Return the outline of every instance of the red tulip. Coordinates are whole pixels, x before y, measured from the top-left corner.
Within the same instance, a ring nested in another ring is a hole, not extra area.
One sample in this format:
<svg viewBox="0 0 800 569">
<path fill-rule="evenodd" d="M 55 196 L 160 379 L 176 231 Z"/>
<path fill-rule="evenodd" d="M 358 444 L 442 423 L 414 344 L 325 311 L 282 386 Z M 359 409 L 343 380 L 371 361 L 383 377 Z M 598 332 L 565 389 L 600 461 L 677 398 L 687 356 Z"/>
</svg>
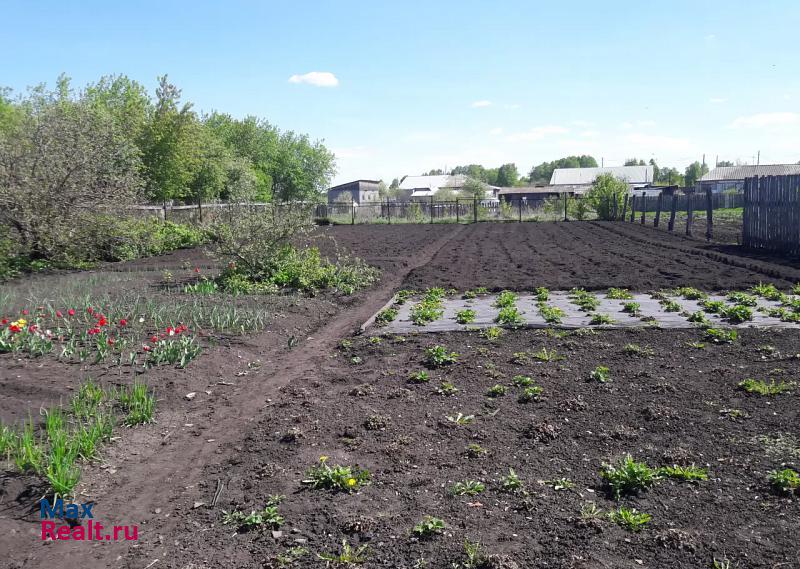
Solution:
<svg viewBox="0 0 800 569">
<path fill-rule="evenodd" d="M 36 331 L 37 327 L 35 324 L 31 324 L 28 328 L 28 330 L 30 333 L 34 333 Z"/>
<path fill-rule="evenodd" d="M 56 311 L 55 315 L 57 316 L 55 317 L 62 318 L 63 316 L 63 315 L 61 311 Z"/>
<path fill-rule="evenodd" d="M 75 310 L 73 309 L 69 309 L 68 311 L 68 315 L 70 316 L 74 316 L 75 314 Z"/>
<path fill-rule="evenodd" d="M 107 344 L 110 346 L 113 346 L 115 341 L 113 337 L 109 337 L 107 340 Z"/>
<path fill-rule="evenodd" d="M 97 325 L 100 326 L 105 326 L 107 325 L 107 321 L 105 317 L 101 315 L 97 322 Z"/>
<path fill-rule="evenodd" d="M 195 267 L 194 270 L 195 273 L 200 273 L 200 269 L 199 267 Z"/>
<path fill-rule="evenodd" d="M 149 352 L 151 348 L 149 347 L 151 346 L 144 345 L 143 347 L 143 351 L 148 352 Z"/>
<path fill-rule="evenodd" d="M 94 311 L 92 307 L 88 307 L 87 309 L 87 313 L 92 314 Z"/>
<path fill-rule="evenodd" d="M 0 320 L 0 325 L 6 325 L 8 323 L 8 319 L 6 318 L 2 318 L 4 319 Z"/>
<path fill-rule="evenodd" d="M 150 339 L 151 342 L 154 343 L 158 342 L 158 338 L 159 339 L 157 335 L 153 335 Z"/>
<path fill-rule="evenodd" d="M 124 319 L 120 319 L 119 324 L 119 326 L 124 327 L 127 325 L 127 320 L 123 318 Z"/>
<path fill-rule="evenodd" d="M 23 309 L 22 312 L 23 315 L 27 315 L 29 314 L 29 310 L 27 309 Z"/>
</svg>

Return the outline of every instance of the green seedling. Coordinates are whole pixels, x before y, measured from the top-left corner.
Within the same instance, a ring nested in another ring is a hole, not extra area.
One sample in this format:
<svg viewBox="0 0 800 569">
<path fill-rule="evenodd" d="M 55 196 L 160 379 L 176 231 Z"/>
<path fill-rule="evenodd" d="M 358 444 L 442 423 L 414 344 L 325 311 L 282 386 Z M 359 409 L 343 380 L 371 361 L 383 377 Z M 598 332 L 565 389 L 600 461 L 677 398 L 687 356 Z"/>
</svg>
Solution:
<svg viewBox="0 0 800 569">
<path fill-rule="evenodd" d="M 381 311 L 376 315 L 375 320 L 376 325 L 381 326 L 386 326 L 397 318 L 398 314 L 398 309 L 393 307 L 389 307 Z"/>
<path fill-rule="evenodd" d="M 277 529 L 283 525 L 285 521 L 283 517 L 279 514 L 277 505 L 269 505 L 259 511 L 254 510 L 247 514 L 238 510 L 230 512 L 223 510 L 223 525 L 235 525 L 240 529 L 247 531 L 254 529 L 260 529 L 264 528 Z"/>
<path fill-rule="evenodd" d="M 549 290 L 545 287 L 537 287 L 534 291 L 534 295 L 538 303 L 539 302 L 545 302 L 549 300 Z"/>
<path fill-rule="evenodd" d="M 519 394 L 518 401 L 520 403 L 527 403 L 538 400 L 543 392 L 543 388 L 539 386 L 530 385 L 532 386 L 525 387 L 520 395 Z"/>
<path fill-rule="evenodd" d="M 707 298 L 707 294 L 695 288 L 691 287 L 681 287 L 675 290 L 675 294 L 684 298 L 688 300 L 701 300 Z"/>
<path fill-rule="evenodd" d="M 727 295 L 727 300 L 735 304 L 750 307 L 754 307 L 758 305 L 758 301 L 756 296 L 752 295 L 742 292 L 732 292 Z"/>
<path fill-rule="evenodd" d="M 610 488 L 615 499 L 619 499 L 622 495 L 635 494 L 652 486 L 659 478 L 658 472 L 642 462 L 636 461 L 628 454 L 626 457 L 618 461 L 616 465 L 603 464 L 600 473 L 601 477 Z"/>
<path fill-rule="evenodd" d="M 510 468 L 508 474 L 501 478 L 501 486 L 504 491 L 509 492 L 517 492 L 522 490 L 523 486 L 522 482 L 520 478 L 514 470 Z"/>
<path fill-rule="evenodd" d="M 627 289 L 621 288 L 612 288 L 614 287 L 608 289 L 606 296 L 610 299 L 629 300 L 633 298 L 633 296 Z"/>
<path fill-rule="evenodd" d="M 712 328 L 706 328 L 704 335 L 705 339 L 714 343 L 732 343 L 737 340 L 738 334 L 736 330 L 731 330 Z"/>
<path fill-rule="evenodd" d="M 768 478 L 771 485 L 777 492 L 785 494 L 794 494 L 800 487 L 800 474 L 796 471 L 789 468 L 780 470 L 772 471 Z"/>
<path fill-rule="evenodd" d="M 558 307 L 550 306 L 541 301 L 538 305 L 539 312 L 545 321 L 550 324 L 560 324 L 565 315 L 564 311 Z"/>
<path fill-rule="evenodd" d="M 474 496 L 481 493 L 485 490 L 485 486 L 482 482 L 473 480 L 464 480 L 466 481 L 457 482 L 452 485 L 450 490 L 453 495 L 460 496 Z"/>
<path fill-rule="evenodd" d="M 564 356 L 560 356 L 555 349 L 549 351 L 545 346 L 539 351 L 532 355 L 533 358 L 540 361 L 547 362 L 562 360 L 564 359 Z"/>
<path fill-rule="evenodd" d="M 459 391 L 453 383 L 448 381 L 442 381 L 437 391 L 440 395 L 449 396 L 455 395 Z"/>
<path fill-rule="evenodd" d="M 442 532 L 445 527 L 444 521 L 438 518 L 428 515 L 426 515 L 423 519 L 414 526 L 412 530 L 412 534 L 421 538 L 428 537 Z"/>
<path fill-rule="evenodd" d="M 753 318 L 753 314 L 752 309 L 744 305 L 736 305 L 731 307 L 727 307 L 719 313 L 721 317 L 733 324 L 737 324 L 752 320 Z"/>
<path fill-rule="evenodd" d="M 501 328 L 494 326 L 481 330 L 480 334 L 483 338 L 492 341 L 498 340 L 502 336 L 504 332 Z"/>
<path fill-rule="evenodd" d="M 524 318 L 516 307 L 512 306 L 501 308 L 496 316 L 495 321 L 499 324 L 511 327 L 518 327 L 524 323 Z"/>
<path fill-rule="evenodd" d="M 467 455 L 472 458 L 479 458 L 484 456 L 488 454 L 488 450 L 476 443 L 471 443 L 464 449 Z"/>
<path fill-rule="evenodd" d="M 517 299 L 517 295 L 510 291 L 502 291 L 498 296 L 494 304 L 495 307 L 500 308 L 512 308 L 515 306 Z"/>
<path fill-rule="evenodd" d="M 437 368 L 456 363 L 459 353 L 448 351 L 444 346 L 438 345 L 431 346 L 425 349 L 425 363 L 432 368 Z"/>
<path fill-rule="evenodd" d="M 145 384 L 136 382 L 131 386 L 122 389 L 118 394 L 118 402 L 120 406 L 127 414 L 122 423 L 130 427 L 153 422 L 153 418 L 156 401 L 155 395 L 149 390 Z"/>
<path fill-rule="evenodd" d="M 366 562 L 369 550 L 367 545 L 362 545 L 356 548 L 350 545 L 345 538 L 343 539 L 341 548 L 338 553 L 325 553 L 317 554 L 318 558 L 334 565 L 349 566 Z"/>
<path fill-rule="evenodd" d="M 476 311 L 471 309 L 464 309 L 456 312 L 456 321 L 461 324 L 468 324 L 473 322 L 476 318 Z"/>
<path fill-rule="evenodd" d="M 590 372 L 590 378 L 595 381 L 602 383 L 608 383 L 612 381 L 610 375 L 610 371 L 608 367 L 604 366 L 598 366 Z"/>
<path fill-rule="evenodd" d="M 415 372 L 410 375 L 409 380 L 413 383 L 426 383 L 430 381 L 430 377 L 427 371 L 421 370 L 416 372 Z"/>
<path fill-rule="evenodd" d="M 671 466 L 663 467 L 657 470 L 659 476 L 670 478 L 682 481 L 692 482 L 708 480 L 708 472 L 707 468 L 698 467 L 694 465 L 688 466 L 682 466 L 675 465 Z"/>
<path fill-rule="evenodd" d="M 681 305 L 677 301 L 669 299 L 660 300 L 660 304 L 665 312 L 678 312 L 682 310 Z"/>
<path fill-rule="evenodd" d="M 511 381 L 512 385 L 516 387 L 526 387 L 532 385 L 533 381 L 531 377 L 522 375 L 515 375 Z"/>
<path fill-rule="evenodd" d="M 654 355 L 654 351 L 652 348 L 645 346 L 644 347 L 634 343 L 628 343 L 623 348 L 623 354 L 630 356 L 637 356 L 641 357 Z"/>
<path fill-rule="evenodd" d="M 619 507 L 618 509 L 609 513 L 609 518 L 619 526 L 632 532 L 639 532 L 647 524 L 652 520 L 651 514 L 641 513 L 634 509 L 630 509 L 623 507 Z"/>
<path fill-rule="evenodd" d="M 456 414 L 458 415 L 452 416 L 448 416 L 446 417 L 448 421 L 455 424 L 460 426 L 464 426 L 472 423 L 475 419 L 475 415 L 464 415 L 461 413 Z"/>
<path fill-rule="evenodd" d="M 487 396 L 491 398 L 496 398 L 505 395 L 507 391 L 507 387 L 500 384 L 496 384 L 490 388 L 487 392 Z"/>
<path fill-rule="evenodd" d="M 592 315 L 590 322 L 591 325 L 610 325 L 615 323 L 615 321 L 609 314 L 603 314 L 597 313 Z"/>
<path fill-rule="evenodd" d="M 306 473 L 306 477 L 301 483 L 310 485 L 313 489 L 327 489 L 348 492 L 352 492 L 369 483 L 370 479 L 370 474 L 368 470 L 360 468 L 357 466 L 344 466 L 338 465 L 330 466 L 327 464 L 328 456 L 321 456 L 319 461 L 320 465 L 310 468 Z"/>
<path fill-rule="evenodd" d="M 630 314 L 633 316 L 637 316 L 641 314 L 641 307 L 640 303 L 636 302 L 627 302 L 623 304 L 622 312 Z"/>
</svg>

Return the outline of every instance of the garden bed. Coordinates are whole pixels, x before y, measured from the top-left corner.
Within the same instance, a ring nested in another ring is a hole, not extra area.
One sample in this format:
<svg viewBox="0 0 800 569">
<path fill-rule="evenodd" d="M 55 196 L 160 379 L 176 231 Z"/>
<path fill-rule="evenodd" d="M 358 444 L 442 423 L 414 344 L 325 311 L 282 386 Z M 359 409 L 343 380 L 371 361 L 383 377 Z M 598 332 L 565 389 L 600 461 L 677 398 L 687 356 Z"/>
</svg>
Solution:
<svg viewBox="0 0 800 569">
<path fill-rule="evenodd" d="M 379 341 L 363 337 L 344 342 L 322 373 L 290 384 L 265 410 L 259 424 L 226 462 L 208 469 L 205 483 L 185 496 L 176 513 L 202 532 L 183 532 L 166 562 L 167 566 L 236 564 L 243 567 L 277 567 L 296 556 L 290 567 L 320 567 L 319 553 L 340 552 L 343 539 L 354 548 L 366 545 L 364 567 L 445 567 L 465 561 L 464 541 L 479 542 L 481 551 L 495 558 L 484 567 L 711 567 L 715 559 L 739 567 L 772 567 L 797 563 L 796 532 L 800 519 L 797 501 L 772 489 L 767 477 L 772 470 L 800 465 L 800 437 L 797 388 L 775 396 L 752 395 L 737 385 L 747 377 L 792 381 L 800 372 L 797 330 L 744 330 L 736 343 L 697 347 L 699 330 L 639 330 L 567 333 L 557 338 L 549 331 L 517 330 L 491 342 L 476 332 L 389 336 Z M 614 463 L 628 454 L 654 468 L 693 465 L 708 472 L 708 479 L 691 483 L 664 477 L 647 490 L 616 500 L 600 474 L 603 463 Z M 322 455 L 330 465 L 357 465 L 369 470 L 372 482 L 351 493 L 312 489 L 303 481 Z M 274 534 L 268 529 L 241 531 L 222 525 L 222 510 L 258 511 L 270 495 L 285 495 L 278 509 L 286 523 Z M 622 506 L 653 517 L 637 533 L 618 526 L 607 514 Z M 436 344 L 458 354 L 454 363 L 433 370 L 426 362 L 425 350 Z M 445 529 L 425 539 L 414 535 L 411 529 L 427 515 L 442 519 Z M 485 486 L 477 495 L 453 495 L 454 484 L 471 481 Z M 525 376 L 542 391 L 524 401 L 520 376 Z M 220 479 L 226 487 L 216 507 L 193 508 L 196 501 L 210 504 Z M 524 490 L 503 490 L 511 469 L 518 475 Z M 592 372 L 599 366 L 608 368 L 607 383 L 596 380 Z M 162 548 L 151 542 L 147 559 L 159 557 Z"/>
</svg>

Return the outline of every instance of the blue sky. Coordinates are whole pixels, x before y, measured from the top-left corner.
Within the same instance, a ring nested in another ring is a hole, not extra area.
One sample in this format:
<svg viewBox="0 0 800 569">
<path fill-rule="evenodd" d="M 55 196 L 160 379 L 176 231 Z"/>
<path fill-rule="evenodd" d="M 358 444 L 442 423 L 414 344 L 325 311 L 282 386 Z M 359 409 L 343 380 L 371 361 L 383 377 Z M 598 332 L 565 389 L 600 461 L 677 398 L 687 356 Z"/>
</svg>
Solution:
<svg viewBox="0 0 800 569">
<path fill-rule="evenodd" d="M 199 1 L 123 2 L 0 0 L 2 16 L 0 83 L 17 91 L 43 81 L 50 83 L 63 71 L 80 87 L 104 74 L 124 73 L 153 89 L 158 75 L 167 73 L 199 111 L 222 110 L 237 116 L 259 115 L 280 126 L 322 139 L 338 154 L 338 182 L 356 178 L 390 178 L 473 162 L 491 166 L 514 161 L 523 173 L 535 164 L 570 154 L 590 153 L 614 166 L 633 156 L 680 167 L 700 158 L 751 161 L 760 149 L 762 163 L 800 161 L 800 3 L 795 1 L 543 2 L 523 1 L 283 2 Z"/>
</svg>

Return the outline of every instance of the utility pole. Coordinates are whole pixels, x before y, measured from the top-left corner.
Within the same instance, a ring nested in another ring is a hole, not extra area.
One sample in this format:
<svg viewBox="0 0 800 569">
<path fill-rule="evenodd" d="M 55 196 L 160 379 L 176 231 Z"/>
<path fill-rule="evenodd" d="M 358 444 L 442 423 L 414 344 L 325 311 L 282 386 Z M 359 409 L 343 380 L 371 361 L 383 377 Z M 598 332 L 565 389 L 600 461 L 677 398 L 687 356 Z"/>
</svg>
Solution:
<svg viewBox="0 0 800 569">
<path fill-rule="evenodd" d="M 601 157 L 601 167 L 604 167 L 604 157 Z"/>
<path fill-rule="evenodd" d="M 757 165 L 760 165 L 760 149 L 758 152 L 757 163 Z"/>
</svg>

